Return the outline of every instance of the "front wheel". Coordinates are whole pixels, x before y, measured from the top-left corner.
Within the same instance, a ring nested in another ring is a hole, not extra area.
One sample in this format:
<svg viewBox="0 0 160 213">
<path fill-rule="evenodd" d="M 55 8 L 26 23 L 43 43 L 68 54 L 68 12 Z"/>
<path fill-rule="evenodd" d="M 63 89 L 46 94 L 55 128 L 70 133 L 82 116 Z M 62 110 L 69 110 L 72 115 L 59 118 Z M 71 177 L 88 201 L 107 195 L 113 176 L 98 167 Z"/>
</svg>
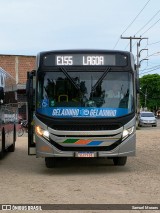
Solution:
<svg viewBox="0 0 160 213">
<path fill-rule="evenodd" d="M 45 163 L 47 168 L 52 168 L 56 167 L 56 158 L 54 157 L 46 157 L 45 159 Z"/>
<path fill-rule="evenodd" d="M 127 161 L 127 157 L 126 156 L 124 157 L 114 157 L 113 160 L 115 166 L 124 166 L 125 165 Z"/>
<path fill-rule="evenodd" d="M 9 153 L 10 152 L 14 152 L 15 150 L 15 140 L 12 145 L 9 147 L 8 148 Z"/>
</svg>

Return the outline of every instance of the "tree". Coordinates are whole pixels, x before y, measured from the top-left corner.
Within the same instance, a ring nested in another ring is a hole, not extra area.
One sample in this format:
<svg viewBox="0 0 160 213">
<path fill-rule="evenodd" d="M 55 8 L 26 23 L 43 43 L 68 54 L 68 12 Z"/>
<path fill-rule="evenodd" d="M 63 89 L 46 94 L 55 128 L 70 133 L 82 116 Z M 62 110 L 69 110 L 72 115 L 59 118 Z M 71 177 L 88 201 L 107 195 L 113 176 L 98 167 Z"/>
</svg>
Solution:
<svg viewBox="0 0 160 213">
<path fill-rule="evenodd" d="M 141 78 L 140 79 L 140 104 L 143 108 L 146 107 L 150 110 L 153 111 L 157 111 L 160 107 L 160 75 L 158 74 L 149 74 L 147 75 L 146 75 Z"/>
</svg>

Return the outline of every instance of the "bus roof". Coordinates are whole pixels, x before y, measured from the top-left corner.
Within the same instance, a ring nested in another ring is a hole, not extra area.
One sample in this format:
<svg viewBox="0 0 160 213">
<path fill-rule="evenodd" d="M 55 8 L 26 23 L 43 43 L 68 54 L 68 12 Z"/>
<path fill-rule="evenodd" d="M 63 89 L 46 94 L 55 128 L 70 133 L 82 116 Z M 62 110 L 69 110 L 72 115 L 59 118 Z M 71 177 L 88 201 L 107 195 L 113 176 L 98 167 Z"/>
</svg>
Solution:
<svg viewBox="0 0 160 213">
<path fill-rule="evenodd" d="M 129 54 L 133 55 L 132 53 L 128 51 L 117 50 L 113 50 L 97 49 L 64 49 L 62 50 L 57 50 L 43 51 L 39 53 L 38 54 L 38 55 L 42 55 L 50 53 L 56 53 L 54 54 L 59 53 L 123 53 L 127 55 L 131 55 Z"/>
</svg>

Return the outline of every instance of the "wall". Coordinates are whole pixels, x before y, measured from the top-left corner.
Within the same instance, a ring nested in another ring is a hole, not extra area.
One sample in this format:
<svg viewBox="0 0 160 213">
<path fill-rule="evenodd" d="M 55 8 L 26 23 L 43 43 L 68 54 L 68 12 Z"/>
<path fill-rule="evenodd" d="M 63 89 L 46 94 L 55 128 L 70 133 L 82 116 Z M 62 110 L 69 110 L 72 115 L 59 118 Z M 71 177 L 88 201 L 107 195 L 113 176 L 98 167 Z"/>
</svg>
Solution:
<svg viewBox="0 0 160 213">
<path fill-rule="evenodd" d="M 31 70 L 35 69 L 35 62 L 36 58 L 35 56 L 31 56 L 15 55 L 0 55 L 0 67 L 12 75 L 16 80 L 17 84 L 24 84 L 26 83 L 27 75 L 27 71 L 31 71 Z"/>
<path fill-rule="evenodd" d="M 26 90 L 25 92 L 27 76 L 27 71 L 31 71 L 36 68 L 35 67 L 36 62 L 36 57 L 34 56 L 13 55 L 2 55 L 1 53 L 0 58 L 0 67 L 10 74 L 11 75 L 16 79 L 17 87 L 17 97 L 19 104 L 18 112 L 19 116 L 19 118 L 23 119 L 27 119 L 26 110 L 27 112 L 26 97 Z"/>
</svg>

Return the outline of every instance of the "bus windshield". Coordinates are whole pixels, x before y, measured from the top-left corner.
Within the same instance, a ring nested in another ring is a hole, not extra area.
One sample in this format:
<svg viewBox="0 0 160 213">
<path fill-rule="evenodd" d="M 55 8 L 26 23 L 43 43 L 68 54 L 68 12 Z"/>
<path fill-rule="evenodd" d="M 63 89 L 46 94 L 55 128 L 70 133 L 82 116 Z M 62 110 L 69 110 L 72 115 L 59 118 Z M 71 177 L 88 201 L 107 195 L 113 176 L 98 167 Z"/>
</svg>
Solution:
<svg viewBox="0 0 160 213">
<path fill-rule="evenodd" d="M 98 69 L 89 71 L 89 69 L 79 70 L 71 69 L 59 68 L 59 70 L 55 69 L 47 71 L 38 71 L 37 94 L 37 112 L 44 115 L 51 117 L 61 117 L 65 118 L 76 117 L 97 117 L 101 118 L 114 117 L 119 117 L 130 113 L 134 111 L 133 90 L 133 84 L 132 73 L 128 72 L 112 71 L 108 68 Z"/>
</svg>

